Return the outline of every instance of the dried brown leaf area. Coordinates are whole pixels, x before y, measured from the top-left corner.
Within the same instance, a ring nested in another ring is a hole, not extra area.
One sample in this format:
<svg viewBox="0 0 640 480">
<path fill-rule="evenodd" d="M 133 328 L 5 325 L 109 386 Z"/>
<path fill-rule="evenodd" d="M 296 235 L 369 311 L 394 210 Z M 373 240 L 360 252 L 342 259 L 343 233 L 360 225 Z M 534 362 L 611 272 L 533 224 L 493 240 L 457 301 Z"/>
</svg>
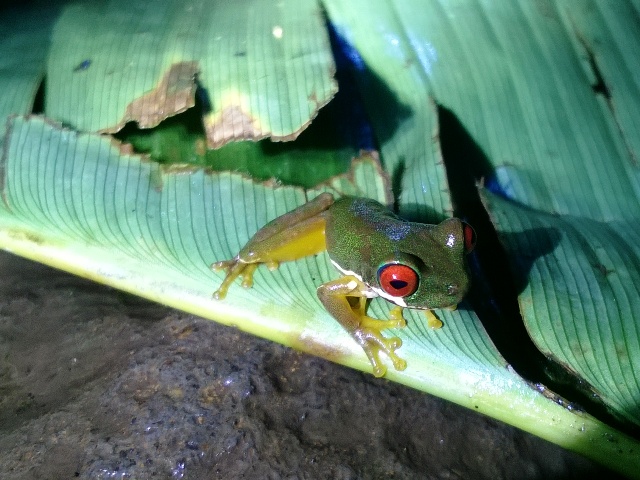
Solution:
<svg viewBox="0 0 640 480">
<path fill-rule="evenodd" d="M 173 64 L 168 71 L 164 74 L 157 87 L 131 102 L 127 107 L 123 119 L 116 127 L 105 130 L 111 132 L 117 131 L 130 121 L 136 121 L 140 128 L 151 128 L 156 126 L 162 121 L 169 117 L 185 111 L 195 105 L 196 79 L 199 69 L 197 61 L 186 61 Z"/>
<path fill-rule="evenodd" d="M 205 120 L 205 128 L 207 140 L 207 144 L 210 149 L 216 149 L 231 141 L 238 140 L 252 140 L 256 141 L 267 137 L 271 134 L 262 128 L 257 120 L 243 110 L 240 106 L 235 105 L 231 105 L 224 108 L 211 119 Z"/>
</svg>

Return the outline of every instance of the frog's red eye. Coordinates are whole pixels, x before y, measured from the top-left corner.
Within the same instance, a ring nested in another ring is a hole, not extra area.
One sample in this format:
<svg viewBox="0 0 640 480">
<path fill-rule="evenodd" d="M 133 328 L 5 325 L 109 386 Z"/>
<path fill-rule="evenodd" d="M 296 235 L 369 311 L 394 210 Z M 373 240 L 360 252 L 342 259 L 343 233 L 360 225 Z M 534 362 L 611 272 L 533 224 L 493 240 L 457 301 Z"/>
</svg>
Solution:
<svg viewBox="0 0 640 480">
<path fill-rule="evenodd" d="M 405 297 L 414 293 L 417 289 L 419 281 L 418 275 L 415 270 L 408 266 L 400 264 L 388 264 L 382 266 L 378 271 L 378 277 L 379 283 L 383 290 L 390 295 L 396 297 Z"/>
<path fill-rule="evenodd" d="M 474 248 L 476 244 L 476 239 L 477 241 L 475 230 L 467 222 L 462 222 L 464 241 L 464 245 L 466 253 L 470 253 Z"/>
</svg>

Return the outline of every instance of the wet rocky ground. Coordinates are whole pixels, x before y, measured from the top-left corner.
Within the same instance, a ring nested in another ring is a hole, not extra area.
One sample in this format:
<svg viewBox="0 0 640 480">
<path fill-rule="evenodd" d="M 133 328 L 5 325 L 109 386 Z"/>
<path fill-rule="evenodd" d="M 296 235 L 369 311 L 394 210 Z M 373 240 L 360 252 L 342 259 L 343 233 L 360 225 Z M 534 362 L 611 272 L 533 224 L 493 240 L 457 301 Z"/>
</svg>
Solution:
<svg viewBox="0 0 640 480">
<path fill-rule="evenodd" d="M 239 478 L 250 479 L 554 479 L 615 478 L 584 458 L 525 433 L 442 400 L 295 351 L 194 316 L 188 315 L 5 253 L 0 253 L 0 479 L 143 479 L 150 478 L 223 479 Z"/>
</svg>

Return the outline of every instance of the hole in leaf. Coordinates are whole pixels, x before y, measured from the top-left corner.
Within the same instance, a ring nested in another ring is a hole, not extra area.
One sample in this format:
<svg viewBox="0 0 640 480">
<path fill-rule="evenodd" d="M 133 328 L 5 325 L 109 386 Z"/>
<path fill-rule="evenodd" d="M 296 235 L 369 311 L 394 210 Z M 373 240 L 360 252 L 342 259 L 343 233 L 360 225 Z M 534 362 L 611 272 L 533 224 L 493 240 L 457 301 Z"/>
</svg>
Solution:
<svg viewBox="0 0 640 480">
<path fill-rule="evenodd" d="M 274 142 L 269 140 L 233 142 L 215 150 L 207 149 L 202 117 L 213 108 L 207 91 L 196 76 L 195 106 L 181 113 L 164 120 L 157 127 L 141 130 L 135 122 L 130 122 L 113 136 L 123 142 L 132 144 L 134 152 L 149 154 L 152 160 L 168 165 L 190 165 L 209 168 L 215 171 L 234 171 L 244 173 L 258 180 L 274 179 L 285 184 L 297 185 L 308 188 L 349 170 L 352 158 L 357 157 L 361 149 L 370 150 L 375 147 L 371 129 L 346 59 L 345 53 L 329 27 L 330 38 L 336 65 L 336 78 L 339 84 L 339 91 L 329 103 L 319 110 L 318 114 L 296 140 L 287 142 Z"/>
<path fill-rule="evenodd" d="M 34 99 L 32 106 L 31 113 L 37 115 L 44 114 L 45 96 L 46 82 L 46 78 L 44 75 L 41 79 L 35 94 Z"/>
</svg>

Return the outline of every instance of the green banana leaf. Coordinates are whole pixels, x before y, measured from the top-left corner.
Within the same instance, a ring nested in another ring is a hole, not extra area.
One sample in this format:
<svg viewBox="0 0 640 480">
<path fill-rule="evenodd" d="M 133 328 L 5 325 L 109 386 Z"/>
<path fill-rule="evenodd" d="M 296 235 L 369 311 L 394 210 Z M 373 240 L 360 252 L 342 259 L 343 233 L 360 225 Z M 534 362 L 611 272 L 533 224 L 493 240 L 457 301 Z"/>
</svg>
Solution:
<svg viewBox="0 0 640 480">
<path fill-rule="evenodd" d="M 623 27 L 639 15 L 633 1 L 609 10 L 597 2 L 375 2 L 323 2 L 326 13 L 346 54 L 379 146 L 382 166 L 374 153 L 360 156 L 342 176 L 330 170 L 324 183 L 296 181 L 310 188 L 254 180 L 236 172 L 162 166 L 131 146 L 160 158 L 235 171 L 245 162 L 292 160 L 291 150 L 274 152 L 263 143 L 221 145 L 234 139 L 295 139 L 336 92 L 328 30 L 317 2 L 217 2 L 186 8 L 183 2 L 88 2 L 50 8 L 31 35 L 30 17 L 4 16 L 0 61 L 11 67 L 0 69 L 0 114 L 5 121 L 0 132 L 0 248 L 363 370 L 371 369 L 361 349 L 322 308 L 314 289 L 337 276 L 325 254 L 283 265 L 274 273 L 259 268 L 251 291 L 234 284 L 223 302 L 210 298 L 223 276 L 208 269 L 211 262 L 232 257 L 261 225 L 324 191 L 372 197 L 396 206 L 407 217 L 432 221 L 463 211 L 468 200 L 455 192 L 458 179 L 471 174 L 485 178 L 481 195 L 522 287 L 518 297 L 526 327 L 539 349 L 565 366 L 625 422 L 638 424 L 640 351 L 638 344 L 638 211 L 639 176 L 635 161 L 638 73 L 633 47 L 639 44 L 635 30 L 626 37 Z M 409 364 L 404 372 L 389 370 L 386 377 L 485 413 L 590 457 L 635 478 L 640 472 L 640 443 L 523 379 L 502 356 L 469 302 L 454 311 L 436 311 L 446 326 L 430 331 L 422 314 L 405 311 L 408 327 L 391 333 L 404 341 L 399 353 Z M 188 139 L 176 138 L 190 154 L 167 154 L 167 122 L 198 109 L 203 127 Z M 470 152 L 451 144 L 446 113 L 451 111 L 478 151 L 458 171 L 447 154 Z M 352 155 L 354 148 L 312 148 L 316 163 Z M 155 149 L 143 146 L 147 133 L 109 135 L 132 121 L 149 130 Z M 42 77 L 46 77 L 41 115 L 31 114 Z M 375 299 L 369 308 L 372 316 L 385 318 L 390 305 Z"/>
</svg>

